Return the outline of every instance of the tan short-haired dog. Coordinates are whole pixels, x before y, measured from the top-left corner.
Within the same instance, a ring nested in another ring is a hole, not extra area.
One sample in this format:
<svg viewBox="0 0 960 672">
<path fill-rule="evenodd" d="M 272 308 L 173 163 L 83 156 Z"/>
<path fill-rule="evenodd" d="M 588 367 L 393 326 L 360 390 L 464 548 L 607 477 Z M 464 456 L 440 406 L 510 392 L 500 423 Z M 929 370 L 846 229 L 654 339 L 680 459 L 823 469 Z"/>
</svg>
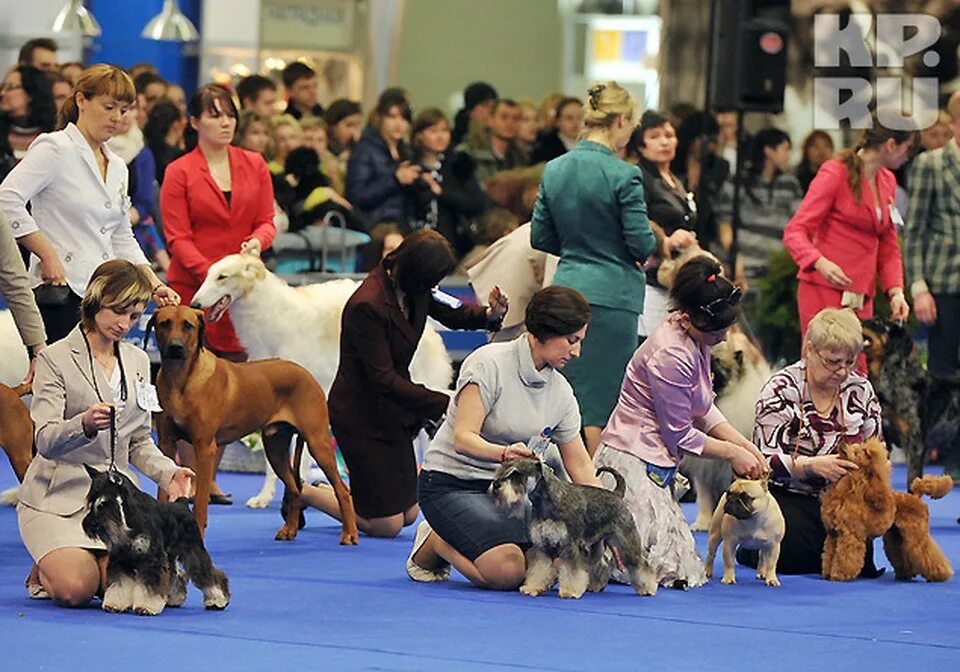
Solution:
<svg viewBox="0 0 960 672">
<path fill-rule="evenodd" d="M 335 491 L 343 521 L 340 544 L 357 544 L 358 536 L 352 498 L 339 476 L 331 440 L 326 398 L 320 385 L 306 369 L 292 362 L 276 359 L 237 363 L 219 359 L 203 346 L 204 320 L 202 311 L 180 305 L 161 308 L 151 317 L 146 336 L 155 328 L 162 362 L 157 384 L 163 414 L 157 424 L 161 450 L 170 457 L 174 456 L 178 438 L 193 444 L 197 458 L 197 488 L 194 512 L 202 532 L 206 527 L 208 502 L 218 444 L 233 442 L 261 428 L 268 462 L 286 486 L 285 499 L 289 505 L 284 525 L 276 535 L 276 540 L 291 540 L 296 537 L 301 506 L 299 499 L 300 489 L 289 461 L 289 443 L 293 430 L 300 435 Z M 298 445 L 296 460 L 299 465 L 301 449 Z"/>
<path fill-rule="evenodd" d="M 723 546 L 724 574 L 720 582 L 727 584 L 735 584 L 735 554 L 738 546 L 759 550 L 759 560 L 756 576 L 770 586 L 781 586 L 775 571 L 780 551 L 780 545 L 785 533 L 785 521 L 777 501 L 769 492 L 768 479 L 757 480 L 737 478 L 720 499 L 714 512 L 709 531 L 708 556 L 705 562 L 706 577 L 712 578 L 716 552 L 722 538 Z"/>
</svg>

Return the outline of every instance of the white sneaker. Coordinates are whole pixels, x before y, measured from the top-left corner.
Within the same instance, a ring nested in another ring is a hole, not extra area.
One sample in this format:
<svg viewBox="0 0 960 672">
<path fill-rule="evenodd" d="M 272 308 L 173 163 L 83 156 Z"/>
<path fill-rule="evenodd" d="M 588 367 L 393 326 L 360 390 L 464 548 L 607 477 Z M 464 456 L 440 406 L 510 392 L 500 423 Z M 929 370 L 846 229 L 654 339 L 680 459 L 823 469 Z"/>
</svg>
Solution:
<svg viewBox="0 0 960 672">
<path fill-rule="evenodd" d="M 421 521 L 417 528 L 412 549 L 408 557 L 406 564 L 406 570 L 409 577 L 413 580 L 419 582 L 437 582 L 449 580 L 450 570 L 449 565 L 433 570 L 424 568 L 416 564 L 413 560 L 414 555 L 417 553 L 426 541 L 432 531 L 432 529 L 426 521 Z"/>
</svg>

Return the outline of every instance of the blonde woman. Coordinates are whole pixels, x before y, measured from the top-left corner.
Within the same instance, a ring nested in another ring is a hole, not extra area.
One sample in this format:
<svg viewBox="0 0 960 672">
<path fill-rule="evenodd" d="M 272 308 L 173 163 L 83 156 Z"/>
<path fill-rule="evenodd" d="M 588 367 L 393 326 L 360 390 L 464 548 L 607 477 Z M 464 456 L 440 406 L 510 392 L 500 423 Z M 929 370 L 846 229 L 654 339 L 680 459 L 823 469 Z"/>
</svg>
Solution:
<svg viewBox="0 0 960 672">
<path fill-rule="evenodd" d="M 546 165 L 532 219 L 532 247 L 561 257 L 553 283 L 578 290 L 589 300 L 592 317 L 590 331 L 581 358 L 571 361 L 563 372 L 571 383 L 579 401 L 587 448 L 592 456 L 599 445 L 601 432 L 616 404 L 624 371 L 636 347 L 638 317 L 642 313 L 645 281 L 641 265 L 657 248 L 657 239 L 648 220 L 640 169 L 617 158 L 628 142 L 635 126 L 634 101 L 629 93 L 615 81 L 590 88 L 584 121 L 586 135 L 572 150 Z"/>
<path fill-rule="evenodd" d="M 294 150 L 303 145 L 303 131 L 298 120 L 289 114 L 274 115 L 270 120 L 271 140 L 272 159 L 268 164 L 271 174 L 282 175 L 285 170 L 286 157 Z"/>
</svg>

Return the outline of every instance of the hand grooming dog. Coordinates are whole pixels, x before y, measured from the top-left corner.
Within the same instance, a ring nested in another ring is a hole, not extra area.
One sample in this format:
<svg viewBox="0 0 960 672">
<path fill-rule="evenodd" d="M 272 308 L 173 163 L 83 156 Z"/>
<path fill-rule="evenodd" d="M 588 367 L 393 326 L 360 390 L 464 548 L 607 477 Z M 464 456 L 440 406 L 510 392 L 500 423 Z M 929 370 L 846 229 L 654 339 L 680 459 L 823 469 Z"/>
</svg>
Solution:
<svg viewBox="0 0 960 672">
<path fill-rule="evenodd" d="M 528 553 L 526 579 L 520 590 L 524 595 L 537 596 L 550 590 L 559 579 L 559 597 L 580 598 L 586 590 L 602 591 L 609 578 L 610 569 L 603 557 L 606 545 L 612 547 L 627 571 L 635 591 L 641 595 L 655 595 L 658 586 L 655 572 L 647 563 L 633 517 L 623 501 L 624 481 L 616 471 L 605 467 L 598 471 L 612 473 L 618 482 L 614 492 L 600 488 L 567 483 L 558 478 L 548 466 L 535 458 L 510 461 L 499 468 L 489 490 L 495 502 L 515 515 L 524 515 L 530 502 L 530 535 L 533 546 Z M 559 560 L 559 573 L 555 567 L 555 560 Z"/>
<path fill-rule="evenodd" d="M 785 533 L 785 521 L 777 501 L 770 493 L 767 479 L 755 480 L 738 478 L 721 497 L 713 516 L 709 532 L 708 556 L 705 562 L 706 577 L 712 578 L 715 557 L 718 545 L 723 542 L 724 573 L 721 582 L 727 584 L 735 584 L 735 553 L 738 546 L 759 550 L 760 556 L 756 578 L 763 580 L 769 586 L 781 586 L 775 571 L 780 551 L 780 545 Z"/>
<path fill-rule="evenodd" d="M 87 513 L 82 522 L 83 531 L 91 538 L 101 540 L 107 547 L 109 558 L 106 587 L 102 604 L 103 610 L 115 612 L 131 611 L 141 615 L 158 615 L 167 606 L 180 607 L 186 599 L 188 578 L 202 591 L 206 608 L 222 610 L 228 605 L 230 598 L 228 579 L 222 571 L 215 567 L 204 545 L 197 523 L 184 500 L 173 503 L 160 503 L 138 489 L 128 477 L 116 471 L 100 471 L 85 464 L 92 481 L 87 497 Z M 184 571 L 180 571 L 178 563 L 182 563 Z"/>
<path fill-rule="evenodd" d="M 268 270 L 258 257 L 247 254 L 234 254 L 223 258 L 211 266 L 204 282 L 192 298 L 194 307 L 209 310 L 211 322 L 218 319 L 228 310 L 238 338 L 252 360 L 279 358 L 300 364 L 314 376 L 325 392 L 329 391 L 338 367 L 341 317 L 345 303 L 360 284 L 357 280 L 343 279 L 292 287 Z M 454 375 L 451 360 L 438 333 L 428 323 L 410 366 L 411 380 L 436 390 L 447 390 Z M 267 470 L 260 492 L 245 503 L 250 508 L 265 508 L 274 497 L 276 479 L 271 470 Z"/>
<path fill-rule="evenodd" d="M 237 364 L 217 358 L 203 346 L 204 317 L 201 311 L 182 306 L 168 306 L 157 310 L 148 325 L 146 338 L 155 327 L 161 356 L 161 370 L 156 381 L 163 413 L 158 423 L 161 450 L 170 457 L 175 456 L 177 439 L 189 441 L 196 451 L 198 479 L 194 510 L 201 531 L 206 527 L 209 494 L 218 445 L 237 440 L 262 428 L 265 451 L 271 466 L 286 486 L 284 499 L 288 506 L 284 524 L 275 537 L 278 541 L 296 538 L 301 510 L 299 498 L 300 486 L 290 466 L 289 453 L 290 438 L 295 431 L 303 440 L 333 486 L 341 510 L 343 523 L 340 544 L 357 544 L 358 534 L 352 500 L 338 473 L 331 443 L 326 398 L 320 386 L 307 370 L 292 362 L 275 359 Z"/>
</svg>

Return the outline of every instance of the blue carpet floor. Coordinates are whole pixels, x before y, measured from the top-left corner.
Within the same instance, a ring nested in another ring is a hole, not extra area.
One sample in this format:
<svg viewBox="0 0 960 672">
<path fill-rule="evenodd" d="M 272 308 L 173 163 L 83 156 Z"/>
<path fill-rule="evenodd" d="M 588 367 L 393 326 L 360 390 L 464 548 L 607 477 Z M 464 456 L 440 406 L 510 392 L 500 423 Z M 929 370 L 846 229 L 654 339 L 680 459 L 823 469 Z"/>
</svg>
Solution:
<svg viewBox="0 0 960 672">
<path fill-rule="evenodd" d="M 238 503 L 231 507 L 213 507 L 207 543 L 216 562 L 230 577 L 233 600 L 226 612 L 204 612 L 199 592 L 192 588 L 186 604 L 154 618 L 108 614 L 95 607 L 71 611 L 28 599 L 22 586 L 30 561 L 20 542 L 13 508 L 0 508 L 0 670 L 134 670 L 144 672 L 279 670 L 505 670 L 514 669 L 591 670 L 906 670 L 948 670 L 960 667 L 960 580 L 944 584 L 898 583 L 889 574 L 877 580 L 838 584 L 811 577 L 784 577 L 781 589 L 765 588 L 746 570 L 740 570 L 736 587 L 714 583 L 686 593 L 663 589 L 654 598 L 639 598 L 623 585 L 573 601 L 475 590 L 458 575 L 446 584 L 418 585 L 406 578 L 403 565 L 413 537 L 410 528 L 396 541 L 361 539 L 360 547 L 339 547 L 337 526 L 315 511 L 308 512 L 308 526 L 292 544 L 272 541 L 280 520 L 277 509 L 247 510 L 241 503 L 260 488 L 258 476 L 224 474 L 219 481 Z M 956 567 L 960 567 L 960 490 L 931 505 L 933 533 Z M 904 482 L 903 468 L 897 468 L 895 483 Z"/>
</svg>

